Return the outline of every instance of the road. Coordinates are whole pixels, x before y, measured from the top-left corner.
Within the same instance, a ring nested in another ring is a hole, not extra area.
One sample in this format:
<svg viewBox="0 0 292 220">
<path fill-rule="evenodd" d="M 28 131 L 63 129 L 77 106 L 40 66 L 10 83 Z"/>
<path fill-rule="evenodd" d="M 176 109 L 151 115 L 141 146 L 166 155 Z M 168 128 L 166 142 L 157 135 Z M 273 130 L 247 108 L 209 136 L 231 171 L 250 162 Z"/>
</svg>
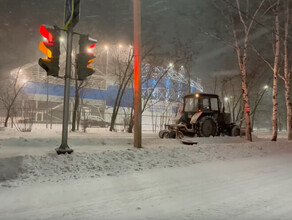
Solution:
<svg viewBox="0 0 292 220">
<path fill-rule="evenodd" d="M 228 161 L 219 161 L 197 164 L 187 167 L 156 169 L 124 175 L 59 182 L 34 183 L 12 188 L 0 187 L 0 211 L 1 219 L 123 219 L 225 219 L 292 219 L 292 154 L 285 154 L 258 158 L 247 158 Z"/>
</svg>

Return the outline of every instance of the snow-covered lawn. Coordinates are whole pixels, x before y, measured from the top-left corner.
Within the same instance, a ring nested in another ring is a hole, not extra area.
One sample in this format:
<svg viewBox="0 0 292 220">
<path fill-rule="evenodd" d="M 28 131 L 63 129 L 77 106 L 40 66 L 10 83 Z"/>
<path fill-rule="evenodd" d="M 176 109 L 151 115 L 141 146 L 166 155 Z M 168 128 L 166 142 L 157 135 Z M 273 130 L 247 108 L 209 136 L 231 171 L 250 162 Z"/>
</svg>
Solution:
<svg viewBox="0 0 292 220">
<path fill-rule="evenodd" d="M 0 133 L 0 219 L 264 219 L 291 219 L 292 213 L 292 174 L 290 170 L 292 163 L 292 143 L 285 140 L 284 135 L 280 135 L 280 139 L 276 142 L 271 142 L 267 134 L 257 134 L 252 143 L 245 142 L 244 138 L 236 137 L 192 138 L 199 143 L 192 146 L 182 145 L 179 140 L 160 139 L 157 134 L 147 133 L 143 134 L 143 149 L 134 149 L 132 145 L 132 134 L 122 133 L 111 133 L 101 129 L 97 130 L 92 130 L 87 133 L 69 133 L 69 145 L 74 149 L 74 153 L 70 155 L 57 155 L 54 150 L 60 143 L 60 132 L 45 130 L 40 130 L 29 133 L 20 133 L 9 129 Z"/>
</svg>

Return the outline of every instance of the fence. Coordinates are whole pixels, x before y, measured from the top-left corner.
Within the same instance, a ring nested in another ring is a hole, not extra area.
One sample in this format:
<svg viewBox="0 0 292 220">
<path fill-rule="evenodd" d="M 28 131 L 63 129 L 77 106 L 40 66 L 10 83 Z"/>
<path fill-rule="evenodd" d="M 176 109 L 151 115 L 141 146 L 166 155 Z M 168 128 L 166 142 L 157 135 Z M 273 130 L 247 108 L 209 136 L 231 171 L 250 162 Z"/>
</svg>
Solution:
<svg viewBox="0 0 292 220">
<path fill-rule="evenodd" d="M 15 127 L 21 131 L 30 131 L 34 129 L 43 128 L 58 130 L 62 130 L 62 124 L 63 112 L 59 110 L 50 109 L 49 111 L 45 110 L 14 109 L 11 117 L 8 122 L 8 127 Z M 90 112 L 83 111 L 79 113 L 79 118 L 77 115 L 77 129 L 82 130 L 88 127 L 109 127 L 111 119 L 111 113 L 99 113 L 93 114 Z M 142 129 L 145 131 L 150 131 L 157 132 L 162 129 L 163 129 L 165 124 L 172 123 L 173 116 L 165 115 L 153 112 L 154 113 L 142 114 Z M 120 131 L 127 130 L 130 120 L 130 114 L 123 114 L 119 113 L 116 120 L 115 128 Z M 0 110 L 0 127 L 4 126 L 5 118 L 5 109 Z M 73 113 L 71 110 L 69 113 L 69 130 L 72 126 L 72 119 Z"/>
</svg>

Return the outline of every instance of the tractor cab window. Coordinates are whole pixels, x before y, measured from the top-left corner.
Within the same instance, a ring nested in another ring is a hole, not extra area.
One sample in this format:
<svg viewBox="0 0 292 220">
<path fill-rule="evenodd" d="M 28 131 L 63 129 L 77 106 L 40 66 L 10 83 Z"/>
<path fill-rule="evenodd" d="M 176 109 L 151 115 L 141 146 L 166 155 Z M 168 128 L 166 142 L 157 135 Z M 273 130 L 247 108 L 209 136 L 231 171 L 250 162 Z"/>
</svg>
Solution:
<svg viewBox="0 0 292 220">
<path fill-rule="evenodd" d="M 218 99 L 216 98 L 210 98 L 211 108 L 213 111 L 219 111 L 218 103 Z"/>
<path fill-rule="evenodd" d="M 197 103 L 197 99 L 192 98 L 194 97 L 188 97 L 190 98 L 185 98 L 185 107 L 184 111 L 187 112 L 195 112 L 196 110 Z"/>
<path fill-rule="evenodd" d="M 202 97 L 201 102 L 202 106 L 201 104 L 202 110 L 210 110 L 209 99 L 210 98 L 203 98 Z"/>
</svg>

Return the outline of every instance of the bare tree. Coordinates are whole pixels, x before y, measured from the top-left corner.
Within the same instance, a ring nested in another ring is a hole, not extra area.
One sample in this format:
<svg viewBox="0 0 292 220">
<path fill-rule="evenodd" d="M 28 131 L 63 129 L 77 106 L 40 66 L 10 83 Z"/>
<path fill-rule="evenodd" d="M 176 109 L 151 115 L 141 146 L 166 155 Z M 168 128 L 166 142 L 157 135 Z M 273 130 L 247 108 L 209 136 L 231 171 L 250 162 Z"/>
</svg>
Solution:
<svg viewBox="0 0 292 220">
<path fill-rule="evenodd" d="M 72 121 L 72 129 L 73 133 L 75 131 L 77 126 L 76 127 L 77 123 L 77 115 L 79 107 L 80 101 L 80 91 L 86 86 L 86 82 L 87 81 L 83 80 L 79 82 L 77 81 L 79 80 L 75 79 L 75 99 L 73 108 Z"/>
<path fill-rule="evenodd" d="M 278 108 L 277 95 L 277 89 L 278 81 L 277 83 L 279 67 L 280 42 L 279 31 L 279 17 L 278 12 L 280 0 L 278 0 L 276 5 L 274 9 L 275 17 L 275 53 L 274 57 L 273 74 L 273 94 L 272 98 L 273 102 L 273 106 L 272 129 L 272 141 L 276 141 L 277 139 L 278 130 L 277 115 Z"/>
<path fill-rule="evenodd" d="M 127 58 L 125 62 L 119 60 L 118 56 L 117 59 L 115 63 L 118 68 L 115 68 L 116 72 L 115 73 L 118 77 L 118 90 L 114 103 L 112 115 L 111 117 L 110 128 L 109 130 L 112 131 L 114 130 L 115 122 L 118 115 L 119 110 L 122 100 L 124 94 L 128 86 L 130 81 L 133 76 L 133 67 L 132 63 L 133 59 L 133 52 L 134 51 L 130 50 L 129 51 Z"/>
<path fill-rule="evenodd" d="M 288 42 L 287 44 L 289 33 L 289 24 L 290 20 L 289 13 L 289 1 L 287 0 L 284 5 L 285 6 L 284 8 L 286 9 L 284 14 L 285 18 L 284 29 L 284 38 L 283 42 L 284 56 L 284 74 L 283 76 L 279 74 L 280 78 L 284 81 L 285 87 L 285 99 L 287 115 L 287 126 L 288 140 L 292 140 L 292 105 L 290 95 L 290 87 L 291 75 L 289 67 L 289 63 L 288 54 L 289 54 L 288 49 Z"/>
<path fill-rule="evenodd" d="M 273 75 L 273 89 L 272 100 L 273 104 L 272 121 L 272 136 L 271 140 L 274 141 L 278 140 L 277 139 L 278 129 L 278 117 L 277 119 L 278 105 L 277 97 L 278 93 L 278 82 L 279 68 L 280 48 L 280 34 L 279 13 L 279 8 L 280 0 L 276 0 L 276 4 L 272 4 L 273 7 L 269 7 L 268 9 L 269 9 L 273 8 L 274 18 L 274 29 L 273 33 L 274 37 L 274 41 L 272 44 L 274 52 L 274 57 L 273 64 L 272 64 L 265 58 L 261 55 L 255 47 L 253 47 L 253 49 L 264 62 L 269 66 L 272 71 Z"/>
<path fill-rule="evenodd" d="M 232 31 L 233 42 L 230 41 L 216 35 L 204 31 L 202 32 L 211 37 L 221 41 L 232 47 L 236 52 L 239 69 L 241 73 L 241 83 L 243 106 L 243 112 L 245 120 L 246 134 L 246 138 L 248 141 L 252 141 L 251 131 L 250 116 L 250 108 L 248 91 L 247 80 L 248 54 L 249 44 L 250 39 L 249 39 L 252 28 L 253 28 L 255 19 L 259 11 L 262 7 L 265 1 L 266 0 L 261 0 L 255 10 L 251 15 L 250 6 L 250 1 L 248 0 L 245 1 L 245 11 L 243 11 L 241 5 L 238 0 L 236 0 L 236 7 L 228 0 L 223 1 L 228 4 L 229 8 L 235 9 L 237 12 L 237 16 L 233 16 L 233 13 L 227 14 L 213 1 L 215 7 L 220 10 L 222 16 L 230 22 L 231 26 L 225 25 L 225 28 Z"/>
<path fill-rule="evenodd" d="M 7 127 L 9 118 L 12 116 L 12 111 L 16 101 L 19 95 L 26 84 L 26 81 L 20 82 L 19 80 L 19 76 L 21 69 L 22 68 L 19 68 L 15 75 L 10 78 L 7 83 L 7 81 L 5 81 L 6 83 L 2 88 L 2 92 L 0 94 L 0 103 L 1 101 L 6 111 L 5 121 L 4 122 L 4 126 Z"/>
</svg>

